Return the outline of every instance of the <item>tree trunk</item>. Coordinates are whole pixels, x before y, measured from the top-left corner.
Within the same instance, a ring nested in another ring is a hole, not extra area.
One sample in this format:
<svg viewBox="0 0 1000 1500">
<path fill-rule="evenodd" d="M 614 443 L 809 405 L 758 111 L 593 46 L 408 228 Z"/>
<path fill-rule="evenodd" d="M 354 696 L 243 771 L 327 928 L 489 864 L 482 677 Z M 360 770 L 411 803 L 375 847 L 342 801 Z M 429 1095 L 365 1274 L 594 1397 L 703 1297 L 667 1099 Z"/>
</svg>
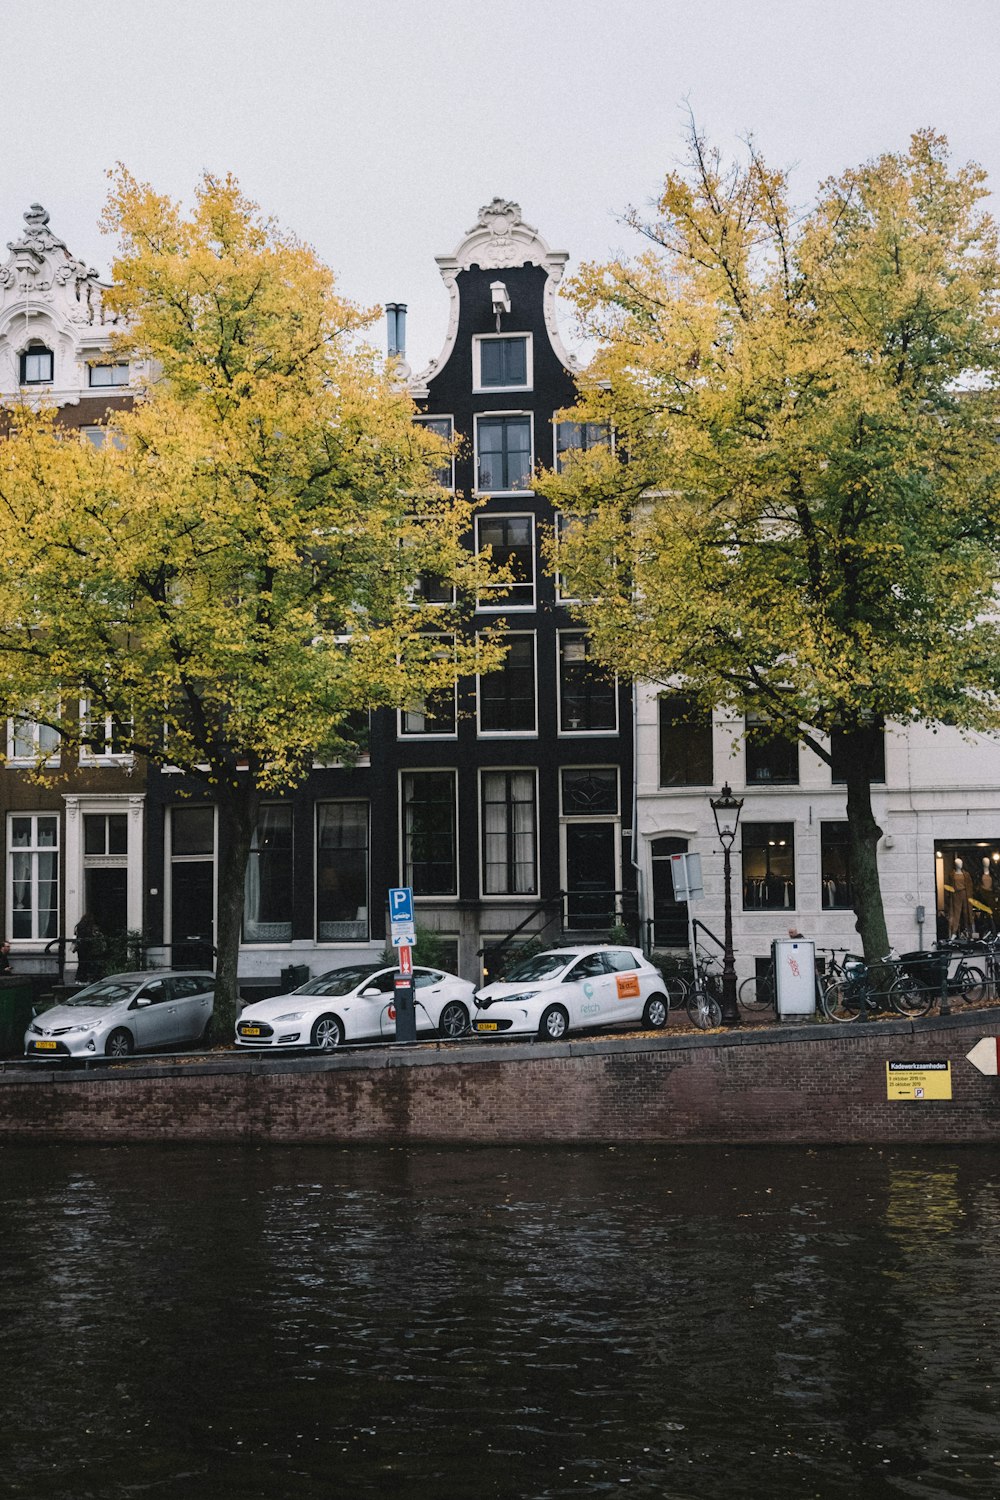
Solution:
<svg viewBox="0 0 1000 1500">
<path fill-rule="evenodd" d="M 218 913 L 214 1029 L 220 1040 L 231 1040 L 234 1032 L 238 998 L 238 962 L 243 922 L 245 877 L 259 805 L 259 793 L 249 785 L 242 784 L 228 789 L 219 796 L 220 848 L 217 907 Z"/>
<path fill-rule="evenodd" d="M 843 748 L 847 785 L 847 813 L 853 904 L 864 957 L 869 964 L 877 963 L 890 950 L 877 864 L 877 845 L 882 833 L 874 817 L 871 804 L 872 762 L 872 736 L 868 730 L 844 733 Z"/>
</svg>

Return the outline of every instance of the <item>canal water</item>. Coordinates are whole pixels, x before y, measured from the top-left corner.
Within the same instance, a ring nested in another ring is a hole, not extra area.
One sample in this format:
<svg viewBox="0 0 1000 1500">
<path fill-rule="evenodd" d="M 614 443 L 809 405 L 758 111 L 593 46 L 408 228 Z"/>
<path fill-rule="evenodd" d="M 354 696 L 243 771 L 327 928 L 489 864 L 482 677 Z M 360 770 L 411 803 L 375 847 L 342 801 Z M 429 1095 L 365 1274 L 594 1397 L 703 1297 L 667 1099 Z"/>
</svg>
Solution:
<svg viewBox="0 0 1000 1500">
<path fill-rule="evenodd" d="M 775 1500 L 982 1497 L 1000 1494 L 1000 1156 L 991 1150 L 565 1149 L 517 1150 L 8 1146 L 0 1148 L 0 1422 L 0 1494 L 32 1500 L 273 1500 L 373 1496 L 426 1500 L 630 1495 L 679 1500 Z"/>
</svg>

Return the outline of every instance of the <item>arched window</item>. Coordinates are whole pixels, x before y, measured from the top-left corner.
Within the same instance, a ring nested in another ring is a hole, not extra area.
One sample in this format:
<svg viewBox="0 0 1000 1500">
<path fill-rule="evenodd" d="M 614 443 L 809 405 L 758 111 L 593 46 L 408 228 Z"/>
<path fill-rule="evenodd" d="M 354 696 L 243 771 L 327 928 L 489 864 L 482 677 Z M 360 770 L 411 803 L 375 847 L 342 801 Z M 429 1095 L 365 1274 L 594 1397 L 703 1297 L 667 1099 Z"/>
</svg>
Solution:
<svg viewBox="0 0 1000 1500">
<path fill-rule="evenodd" d="M 53 379 L 53 352 L 42 343 L 32 343 L 20 354 L 20 385 L 52 384 Z"/>
</svg>

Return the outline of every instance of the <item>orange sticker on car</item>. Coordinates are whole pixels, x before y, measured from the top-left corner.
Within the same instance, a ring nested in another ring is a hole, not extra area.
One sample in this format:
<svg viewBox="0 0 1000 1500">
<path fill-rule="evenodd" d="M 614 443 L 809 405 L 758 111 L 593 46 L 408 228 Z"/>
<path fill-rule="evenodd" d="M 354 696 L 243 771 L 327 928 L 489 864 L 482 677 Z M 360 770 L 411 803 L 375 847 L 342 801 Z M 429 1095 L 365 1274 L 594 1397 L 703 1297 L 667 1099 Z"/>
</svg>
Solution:
<svg viewBox="0 0 1000 1500">
<path fill-rule="evenodd" d="M 637 974 L 620 974 L 616 977 L 617 989 L 617 998 L 622 999 L 638 997 L 640 993 L 640 984 Z"/>
</svg>

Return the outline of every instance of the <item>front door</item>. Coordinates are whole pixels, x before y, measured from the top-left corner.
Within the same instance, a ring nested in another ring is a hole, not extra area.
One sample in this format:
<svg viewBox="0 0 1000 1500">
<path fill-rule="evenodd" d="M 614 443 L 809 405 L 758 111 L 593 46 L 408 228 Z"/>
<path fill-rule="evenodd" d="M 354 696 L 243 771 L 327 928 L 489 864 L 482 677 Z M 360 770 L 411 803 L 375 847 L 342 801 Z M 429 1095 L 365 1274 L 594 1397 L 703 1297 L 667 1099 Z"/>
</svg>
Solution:
<svg viewBox="0 0 1000 1500">
<path fill-rule="evenodd" d="M 609 822 L 591 823 L 571 822 L 566 824 L 566 922 L 568 928 L 576 930 L 599 930 L 611 928 L 618 921 L 616 888 L 616 846 L 617 824 Z"/>
<path fill-rule="evenodd" d="M 114 867 L 85 869 L 85 908 L 93 917 L 99 930 L 106 940 L 118 939 L 127 931 L 127 869 Z"/>
<path fill-rule="evenodd" d="M 651 846 L 653 898 L 653 946 L 659 948 L 686 947 L 688 943 L 688 903 L 678 900 L 674 888 L 671 861 L 671 855 L 688 852 L 688 840 L 679 838 L 661 838 L 653 841 Z"/>
</svg>

